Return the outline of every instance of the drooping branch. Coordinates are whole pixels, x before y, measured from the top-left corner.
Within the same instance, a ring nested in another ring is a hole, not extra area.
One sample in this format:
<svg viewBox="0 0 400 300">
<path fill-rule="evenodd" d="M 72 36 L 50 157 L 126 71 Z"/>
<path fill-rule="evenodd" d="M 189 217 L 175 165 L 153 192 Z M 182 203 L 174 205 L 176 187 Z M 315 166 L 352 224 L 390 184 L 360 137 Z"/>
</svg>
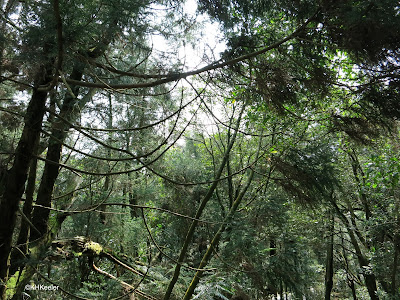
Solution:
<svg viewBox="0 0 400 300">
<path fill-rule="evenodd" d="M 128 150 L 119 148 L 106 143 L 90 134 L 84 131 L 78 126 L 73 125 L 73 123 L 59 115 L 49 110 L 50 114 L 56 116 L 63 122 L 68 126 L 74 128 L 85 136 L 99 144 L 107 149 L 116 151 L 124 153 L 129 155 L 129 157 L 121 158 L 113 158 L 109 157 L 105 158 L 92 155 L 76 149 L 72 149 L 69 145 L 68 148 L 86 156 L 101 160 L 112 161 L 119 161 L 138 160 L 142 163 L 143 167 L 147 167 L 147 165 L 150 165 L 156 161 L 169 149 L 177 142 L 186 130 L 186 129 L 191 123 L 193 119 L 196 114 L 197 110 L 192 114 L 192 118 L 186 125 L 180 133 L 172 142 L 169 146 L 160 153 L 157 157 L 153 159 L 149 162 L 143 163 L 138 159 L 145 158 L 150 156 L 159 150 L 163 146 L 167 144 L 167 142 L 171 137 L 175 131 L 178 124 L 180 114 L 182 113 L 184 105 L 183 107 L 182 103 L 177 111 L 177 116 L 172 128 L 169 133 L 167 137 L 161 142 L 152 150 L 142 154 L 136 155 L 129 151 Z M 59 139 L 52 134 L 48 134 L 55 139 L 56 139 L 64 145 L 63 140 Z M 190 103 L 198 98 L 197 95 Z M 133 170 L 137 171 L 138 169 Z"/>
<path fill-rule="evenodd" d="M 194 103 L 198 98 L 199 97 L 195 97 L 187 103 L 182 106 L 177 110 L 171 114 L 164 118 L 156 122 L 146 125 L 137 127 L 123 128 L 114 128 L 110 129 L 106 128 L 97 128 L 80 126 L 80 125 L 71 124 L 71 127 L 78 129 L 90 131 L 112 132 L 122 132 L 139 131 L 151 128 L 161 124 L 172 118 L 190 105 Z"/>
<path fill-rule="evenodd" d="M 49 160 L 40 156 L 36 156 L 39 160 L 53 164 L 57 165 L 70 171 L 82 174 L 97 176 L 102 176 L 117 175 L 126 174 L 139 171 L 145 168 L 156 175 L 169 182 L 176 185 L 187 186 L 203 185 L 212 184 L 215 182 L 226 180 L 229 176 L 224 176 L 217 179 L 205 181 L 197 182 L 186 183 L 177 181 L 164 175 L 149 166 L 155 161 L 147 162 L 142 162 L 141 161 L 142 165 L 136 168 L 131 169 L 122 171 L 106 172 L 93 172 L 75 168 L 65 164 Z M 234 176 L 243 172 L 251 166 L 249 165 L 241 169 L 232 173 L 230 176 Z"/>
<path fill-rule="evenodd" d="M 196 70 L 174 74 L 169 74 L 164 78 L 153 81 L 141 83 L 108 84 L 101 83 L 97 82 L 79 81 L 70 79 L 66 79 L 68 83 L 74 85 L 91 88 L 114 89 L 134 89 L 154 87 L 162 85 L 168 83 L 177 81 L 191 76 L 234 65 L 240 62 L 256 57 L 280 46 L 290 40 L 294 38 L 307 28 L 307 26 L 315 17 L 319 11 L 319 9 L 317 12 L 292 33 L 278 41 L 268 46 L 257 51 L 252 52 L 248 54 L 243 55 L 233 59 L 221 62 L 215 62 L 208 65 L 202 68 Z"/>
<path fill-rule="evenodd" d="M 177 217 L 184 218 L 201 223 L 215 225 L 220 224 L 220 222 L 211 221 L 200 219 L 198 219 L 169 210 L 157 207 L 124 203 L 113 203 L 107 202 L 109 203 L 104 203 L 98 204 L 85 208 L 78 210 L 67 210 L 45 207 L 41 206 L 35 203 L 34 206 L 45 208 L 49 210 L 61 213 L 69 216 L 71 215 L 92 212 L 98 212 L 99 205 L 116 206 L 127 207 L 143 209 L 147 209 L 154 210 L 170 214 Z"/>
</svg>

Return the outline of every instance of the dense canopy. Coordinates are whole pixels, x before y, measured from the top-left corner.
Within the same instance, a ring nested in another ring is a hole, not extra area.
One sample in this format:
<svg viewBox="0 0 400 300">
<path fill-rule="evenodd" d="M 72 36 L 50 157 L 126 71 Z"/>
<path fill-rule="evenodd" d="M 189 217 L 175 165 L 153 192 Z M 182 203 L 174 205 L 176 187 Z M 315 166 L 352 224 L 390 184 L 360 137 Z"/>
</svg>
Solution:
<svg viewBox="0 0 400 300">
<path fill-rule="evenodd" d="M 400 115 L 400 2 L 391 0 L 246 1 L 208 0 L 188 1 L 164 0 L 1 0 L 0 44 L 0 294 L 2 299 L 146 299 L 400 299 L 400 168 L 398 119 Z"/>
</svg>

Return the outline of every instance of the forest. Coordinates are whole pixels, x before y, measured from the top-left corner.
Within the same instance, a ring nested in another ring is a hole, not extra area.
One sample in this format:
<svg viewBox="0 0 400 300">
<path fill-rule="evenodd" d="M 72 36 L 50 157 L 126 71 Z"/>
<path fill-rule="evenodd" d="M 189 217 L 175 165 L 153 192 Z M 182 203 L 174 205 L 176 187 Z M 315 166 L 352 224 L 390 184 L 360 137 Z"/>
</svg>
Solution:
<svg viewBox="0 0 400 300">
<path fill-rule="evenodd" d="M 399 128 L 400 106 L 400 2 L 393 0 L 61 0 L 0 0 L 0 299 L 143 299 L 156 300 L 349 299 L 400 300 L 400 151 Z"/>
</svg>

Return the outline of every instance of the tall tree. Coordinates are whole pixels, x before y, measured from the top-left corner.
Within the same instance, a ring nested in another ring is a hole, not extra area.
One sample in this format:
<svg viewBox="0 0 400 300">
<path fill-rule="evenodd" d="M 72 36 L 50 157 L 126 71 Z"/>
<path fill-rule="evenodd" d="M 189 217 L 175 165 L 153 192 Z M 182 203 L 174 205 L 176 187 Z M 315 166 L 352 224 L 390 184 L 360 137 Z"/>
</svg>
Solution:
<svg viewBox="0 0 400 300">
<path fill-rule="evenodd" d="M 396 298 L 399 285 L 399 234 L 397 124 L 399 113 L 398 68 L 400 16 L 396 1 L 256 1 L 217 1 L 199 0 L 197 12 L 192 15 L 181 1 L 61 0 L 20 2 L 0 1 L 3 16 L 0 21 L 0 129 L 4 128 L 0 141 L 0 289 L 2 297 L 17 297 L 35 273 L 42 278 L 61 280 L 67 272 L 73 280 L 67 284 L 69 289 L 82 297 L 96 298 L 104 291 L 111 297 L 134 293 L 142 297 L 228 297 L 235 294 L 245 298 L 291 293 L 299 297 L 329 298 L 334 292 L 343 296 L 379 298 L 380 293 Z M 204 50 L 200 67 L 189 71 L 181 55 L 188 42 L 201 46 L 198 24 L 191 21 L 205 13 L 219 24 L 226 41 L 226 49 L 216 61 L 208 59 L 213 53 Z M 327 229 L 319 225 L 328 219 L 337 222 Z M 330 240 L 327 251 L 322 251 L 322 240 Z M 22 116 L 23 122 L 9 125 Z M 231 111 L 242 107 L 240 115 Z"/>
</svg>

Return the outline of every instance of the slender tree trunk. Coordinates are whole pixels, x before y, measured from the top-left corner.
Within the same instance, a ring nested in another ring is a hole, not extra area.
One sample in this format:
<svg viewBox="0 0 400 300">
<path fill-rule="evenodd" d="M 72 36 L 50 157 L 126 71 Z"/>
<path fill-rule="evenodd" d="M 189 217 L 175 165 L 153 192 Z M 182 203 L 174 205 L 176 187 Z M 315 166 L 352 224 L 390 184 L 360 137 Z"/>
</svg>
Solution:
<svg viewBox="0 0 400 300">
<path fill-rule="evenodd" d="M 399 209 L 400 209 L 399 199 L 397 199 L 396 206 L 395 205 L 396 219 L 396 225 L 395 232 L 393 240 L 394 254 L 393 260 L 393 264 L 391 278 L 391 292 L 394 297 L 398 291 L 397 290 L 397 281 L 396 281 L 399 262 L 400 242 L 400 213 Z"/>
<path fill-rule="evenodd" d="M 270 253 L 270 257 L 272 257 L 276 255 L 276 241 L 274 237 L 271 237 L 270 240 L 270 249 L 271 247 Z"/>
<path fill-rule="evenodd" d="M 59 173 L 59 165 L 63 144 L 67 135 L 70 126 L 64 123 L 63 120 L 57 118 L 53 124 L 46 157 L 48 161 L 45 165 L 37 196 L 36 204 L 43 206 L 44 207 L 36 207 L 33 212 L 32 219 L 32 223 L 40 232 L 32 231 L 30 241 L 32 242 L 42 237 L 47 233 L 48 227 L 48 223 L 50 211 L 52 194 L 53 194 L 54 185 Z M 79 91 L 79 87 L 73 87 L 72 90 L 74 95 L 67 93 L 60 111 L 60 116 L 69 121 L 75 117 L 77 100 L 76 96 Z M 75 67 L 71 74 L 71 79 L 80 80 L 82 76 L 82 70 Z"/>
<path fill-rule="evenodd" d="M 108 94 L 108 112 L 107 129 L 112 129 L 113 119 L 113 113 L 112 98 L 111 94 Z M 107 205 L 103 204 L 99 207 L 100 213 L 100 222 L 105 225 L 107 221 L 106 214 Z M 109 194 L 110 184 L 111 179 L 110 176 L 106 176 L 103 191 L 104 197 L 108 197 Z M 110 146 L 112 143 L 112 132 L 109 132 L 107 142 Z M 111 158 L 111 149 L 107 148 L 107 156 Z M 109 166 L 107 163 L 107 172 L 111 171 Z M 101 200 L 103 201 L 108 200 L 105 198 Z"/>
<path fill-rule="evenodd" d="M 234 201 L 234 197 L 233 182 L 232 178 L 230 160 L 229 156 L 228 155 L 227 164 L 227 170 L 228 180 L 227 178 L 228 186 L 229 204 L 229 208 L 231 207 Z M 230 127 L 228 130 L 228 144 L 229 144 L 231 136 Z"/>
<path fill-rule="evenodd" d="M 211 257 L 214 250 L 217 246 L 220 240 L 222 234 L 225 230 L 227 224 L 230 223 L 237 209 L 248 189 L 253 179 L 254 175 L 254 171 L 252 169 L 245 187 L 242 190 L 234 202 L 230 210 L 219 229 L 215 235 L 208 248 L 198 268 L 199 269 L 203 269 L 208 263 Z M 188 288 L 184 297 L 183 300 L 189 300 L 192 296 L 195 289 L 203 273 L 203 270 L 198 270 L 194 276 L 191 283 Z"/>
<path fill-rule="evenodd" d="M 285 300 L 288 300 L 288 289 L 286 285 L 285 288 Z"/>
<path fill-rule="evenodd" d="M 132 176 L 131 172 L 127 172 L 128 182 L 128 199 L 130 204 L 134 205 L 138 205 L 138 195 L 136 191 L 133 191 L 133 187 L 132 180 L 138 179 L 138 175 Z M 139 106 L 135 111 L 136 114 L 135 117 L 138 117 L 139 121 L 138 122 L 138 127 L 140 128 L 144 126 L 147 118 L 145 112 L 148 108 L 148 104 L 145 100 L 145 97 L 142 97 L 142 102 Z M 134 140 L 137 144 L 142 145 L 145 143 L 145 139 L 143 131 L 137 132 Z M 134 218 L 140 216 L 140 210 L 135 207 L 131 207 L 130 210 L 131 217 Z M 126 134 L 126 150 L 130 152 L 131 151 L 130 147 L 131 143 L 131 136 L 128 131 Z M 131 122 L 132 118 L 130 109 L 127 109 L 127 114 L 126 118 Z M 139 146 L 138 155 L 142 155 L 143 153 L 142 148 Z M 129 169 L 129 163 L 126 163 L 126 169 Z"/>
<path fill-rule="evenodd" d="M 396 279 L 397 277 L 397 273 L 399 262 L 399 257 L 400 239 L 400 235 L 398 234 L 396 234 L 394 238 L 394 251 L 393 264 L 391 278 L 392 283 L 391 284 L 391 291 L 392 295 L 396 295 L 397 291 L 397 283 Z"/>
<path fill-rule="evenodd" d="M 242 200 L 253 180 L 254 174 L 254 169 L 252 168 L 249 175 L 247 182 L 245 186 L 241 191 L 233 203 L 228 213 L 216 234 L 214 236 L 198 268 L 199 269 L 195 274 L 182 300 L 188 300 L 193 296 L 194 291 L 198 284 L 203 273 L 202 269 L 207 265 L 212 256 L 213 251 L 217 246 L 220 240 L 222 234 L 225 230 L 226 226 L 231 222 Z M 260 144 L 257 151 L 256 158 L 257 160 L 259 153 L 261 146 L 261 139 Z"/>
<path fill-rule="evenodd" d="M 23 192 L 26 181 L 29 167 L 32 156 L 32 151 L 38 142 L 42 125 L 45 109 L 45 105 L 47 97 L 47 91 L 40 91 L 35 87 L 26 112 L 24 128 L 15 153 L 15 157 L 13 165 L 9 171 L 0 205 L 0 281 L 4 284 L 0 284 L 0 296 L 5 297 L 5 283 L 8 277 L 9 257 L 11 249 L 12 237 L 14 231 L 16 220 L 16 215 Z M 47 83 L 52 79 L 49 76 L 51 68 L 42 67 L 38 75 L 35 86 L 37 87 Z"/>
<path fill-rule="evenodd" d="M 348 261 L 347 257 L 346 248 L 344 247 L 345 241 L 344 237 L 343 236 L 343 232 L 341 232 L 342 234 L 341 240 L 342 250 L 343 253 L 342 253 L 344 261 L 346 274 L 347 282 L 347 283 L 351 290 L 353 298 L 353 300 L 357 300 L 357 296 L 355 286 L 355 281 L 354 276 L 351 272 Z"/>
<path fill-rule="evenodd" d="M 23 208 L 23 212 L 27 220 L 22 217 L 19 234 L 17 240 L 17 248 L 12 251 L 10 266 L 10 275 L 14 274 L 17 270 L 20 264 L 19 260 L 24 259 L 24 255 L 26 255 L 28 251 L 28 242 L 30 229 L 30 225 L 28 222 L 31 218 L 35 188 L 36 184 L 37 164 L 37 158 L 32 158 L 29 170 L 29 174 L 25 194 L 26 195 Z M 33 151 L 33 155 L 37 155 L 38 143 L 37 143 Z"/>
<path fill-rule="evenodd" d="M 376 278 L 374 274 L 372 273 L 365 273 L 364 276 L 367 289 L 370 296 L 371 300 L 379 300 L 379 298 L 377 294 Z"/>
<path fill-rule="evenodd" d="M 349 285 L 350 288 L 352 293 L 353 300 L 358 300 L 357 297 L 355 286 L 354 280 L 350 280 Z"/>
<path fill-rule="evenodd" d="M 174 273 L 163 299 L 168 300 L 177 281 L 180 273 L 181 265 L 184 261 L 190 243 L 193 237 L 195 229 L 198 223 L 198 219 L 201 217 L 202 213 L 208 202 L 211 198 L 218 184 L 218 181 L 220 178 L 227 162 L 230 152 L 236 139 L 237 134 L 245 106 L 243 106 L 236 124 L 235 130 L 232 137 L 231 141 L 228 145 L 221 163 L 214 178 L 214 181 L 207 193 L 202 200 L 194 218 L 197 219 L 193 221 L 188 231 L 183 245 L 178 259 L 178 262 L 175 267 Z"/>
<path fill-rule="evenodd" d="M 371 217 L 371 213 L 367 199 L 367 195 L 363 192 L 362 187 L 365 183 L 365 178 L 364 173 L 359 162 L 357 155 L 354 149 L 352 149 L 350 153 L 350 150 L 348 153 L 351 160 L 351 165 L 353 170 L 353 174 L 358 186 L 359 193 L 360 195 L 361 201 L 364 207 L 365 217 L 367 221 Z M 358 172 L 362 173 L 359 176 Z"/>
<path fill-rule="evenodd" d="M 334 218 L 332 213 L 330 213 L 329 228 L 328 232 L 329 234 L 327 246 L 326 268 L 325 279 L 325 300 L 330 300 L 331 298 L 331 294 L 333 286 L 333 252 L 334 246 L 333 248 L 334 232 Z"/>
<path fill-rule="evenodd" d="M 340 219 L 341 219 L 347 230 L 347 232 L 350 237 L 351 242 L 353 246 L 361 269 L 364 270 L 364 275 L 363 273 L 365 283 L 371 300 L 380 300 L 377 294 L 377 290 L 376 279 L 374 273 L 369 268 L 369 261 L 367 257 L 362 253 L 360 246 L 358 242 L 355 234 L 352 229 L 352 227 L 345 215 L 341 212 L 339 208 L 333 199 L 331 201 Z"/>
<path fill-rule="evenodd" d="M 379 300 L 379 297 L 377 295 L 377 291 L 376 278 L 374 274 L 370 269 L 369 271 L 369 262 L 367 258 L 363 255 L 355 237 L 354 233 L 351 231 L 349 231 L 350 238 L 356 253 L 358 260 L 360 266 L 363 271 L 364 269 L 364 275 L 363 273 L 365 284 L 366 286 L 371 300 Z"/>
<path fill-rule="evenodd" d="M 126 189 L 127 187 L 128 200 L 131 205 L 136 205 L 138 204 L 136 192 L 135 194 L 132 190 L 133 189 L 132 180 L 132 176 L 131 172 L 127 172 L 127 180 Z M 133 219 L 139 216 L 138 211 L 136 207 L 130 207 L 130 214 L 132 219 Z M 127 133 L 126 138 L 126 150 L 130 152 L 130 137 Z M 128 170 L 130 165 L 128 163 L 125 164 L 125 169 Z"/>
</svg>

